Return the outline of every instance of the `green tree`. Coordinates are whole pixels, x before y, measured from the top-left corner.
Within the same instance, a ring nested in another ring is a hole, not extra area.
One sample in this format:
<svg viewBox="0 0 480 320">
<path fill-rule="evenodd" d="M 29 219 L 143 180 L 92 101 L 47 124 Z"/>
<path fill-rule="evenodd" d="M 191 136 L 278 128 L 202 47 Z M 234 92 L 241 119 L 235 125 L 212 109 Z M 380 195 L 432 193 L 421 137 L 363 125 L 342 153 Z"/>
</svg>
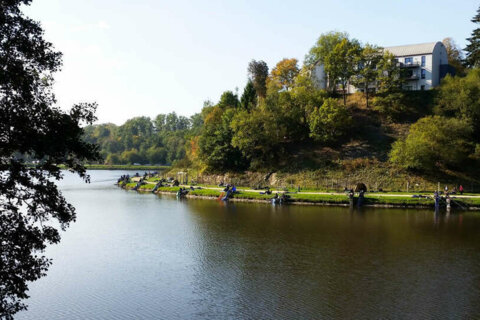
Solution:
<svg viewBox="0 0 480 320">
<path fill-rule="evenodd" d="M 204 120 L 203 115 L 202 113 L 196 113 L 190 117 L 191 129 L 191 134 L 195 136 L 195 135 L 199 135 L 204 124 Z"/>
<path fill-rule="evenodd" d="M 260 61 L 253 60 L 248 64 L 248 69 L 249 79 L 252 81 L 258 97 L 265 98 L 266 94 L 267 87 L 268 69 L 266 62 L 260 60 Z"/>
<path fill-rule="evenodd" d="M 404 83 L 404 78 L 401 69 L 397 60 L 393 54 L 385 50 L 382 56 L 377 65 L 377 85 L 379 93 L 391 93 L 401 91 Z"/>
<path fill-rule="evenodd" d="M 404 102 L 405 98 L 405 94 L 402 89 L 404 82 L 404 78 L 400 67 L 397 60 L 393 54 L 385 50 L 377 64 L 377 93 L 373 101 L 374 108 L 382 114 L 386 116 L 391 120 L 397 119 L 406 111 L 407 107 Z"/>
<path fill-rule="evenodd" d="M 119 155 L 115 153 L 111 153 L 106 157 L 105 164 L 112 165 L 121 164 L 122 162 L 122 161 Z"/>
<path fill-rule="evenodd" d="M 352 78 L 352 84 L 358 88 L 362 88 L 365 96 L 367 109 L 369 106 L 369 93 L 371 85 L 376 86 L 376 81 L 378 77 L 378 73 L 377 66 L 382 58 L 381 49 L 379 47 L 367 44 L 356 57 L 354 64 L 356 67 L 355 74 Z"/>
<path fill-rule="evenodd" d="M 310 50 L 308 54 L 306 55 L 304 63 L 305 65 L 310 67 L 319 63 L 324 65 L 326 59 L 331 53 L 334 49 L 337 44 L 341 43 L 344 39 L 348 39 L 349 37 L 348 33 L 342 32 L 332 31 L 330 32 L 321 34 L 314 46 Z"/>
<path fill-rule="evenodd" d="M 234 109 L 224 109 L 216 106 L 209 110 L 210 112 L 206 115 L 203 130 L 198 142 L 199 152 L 200 159 L 207 165 L 207 169 L 217 171 L 240 170 L 249 166 L 240 151 L 231 144 L 233 133 L 230 125 L 235 113 Z"/>
<path fill-rule="evenodd" d="M 244 111 L 236 114 L 231 124 L 231 127 L 233 131 L 232 146 L 237 148 L 241 151 L 243 156 L 250 162 L 253 169 L 271 167 L 278 163 L 279 157 L 282 152 L 281 143 L 286 133 L 285 127 L 279 126 L 277 120 L 276 114 L 263 108 L 251 113 Z"/>
<path fill-rule="evenodd" d="M 219 103 L 217 105 L 221 108 L 237 108 L 239 104 L 238 98 L 236 94 L 235 94 L 231 91 L 226 91 L 222 93 Z"/>
<path fill-rule="evenodd" d="M 54 181 L 61 179 L 62 175 L 59 164 L 65 164 L 68 169 L 79 174 L 84 180 L 89 181 L 83 162 L 101 160 L 97 148 L 83 139 L 84 132 L 81 126 L 94 122 L 95 104 L 77 104 L 67 113 L 53 106 L 55 99 L 52 92 L 53 74 L 60 69 L 62 62 L 60 53 L 53 50 L 52 44 L 44 40 L 40 24 L 27 17 L 21 12 L 20 7 L 31 4 L 29 0 L 10 0 L 1 2 L 0 9 L 0 170 L 0 246 L 0 319 L 12 319 L 15 313 L 27 307 L 22 300 L 27 298 L 28 284 L 45 275 L 51 261 L 42 254 L 47 244 L 58 243 L 60 239 L 60 234 L 57 228 L 64 230 L 75 220 L 75 208 L 67 202 L 59 191 Z M 39 165 L 30 168 L 23 160 L 26 158 L 39 160 Z"/>
<path fill-rule="evenodd" d="M 469 71 L 466 77 L 453 77 L 449 76 L 445 77 L 438 91 L 436 102 L 435 113 L 444 116 L 461 118 L 473 125 L 475 138 L 480 141 L 480 69 L 474 69 Z"/>
<path fill-rule="evenodd" d="M 355 62 L 360 54 L 361 50 L 361 47 L 359 43 L 356 39 L 350 40 L 346 38 L 334 46 L 333 50 L 326 56 L 324 64 L 325 70 L 329 78 L 333 83 L 334 87 L 339 83 L 342 88 L 343 100 L 345 106 L 346 104 L 347 86 L 351 78 L 355 73 Z"/>
<path fill-rule="evenodd" d="M 314 140 L 324 143 L 329 143 L 336 142 L 340 138 L 346 134 L 347 130 L 351 124 L 351 117 L 347 109 L 343 105 L 339 104 L 337 100 L 332 98 L 327 98 L 320 108 L 315 108 L 309 117 L 310 135 Z"/>
<path fill-rule="evenodd" d="M 166 157 L 167 159 L 167 151 L 162 147 L 151 146 L 146 152 L 146 157 L 149 163 L 152 164 L 166 164 L 167 162 Z"/>
<path fill-rule="evenodd" d="M 344 32 L 331 31 L 331 32 L 321 34 L 314 46 L 310 50 L 308 54 L 306 55 L 304 63 L 305 66 L 310 69 L 317 65 L 325 65 L 328 59 L 333 60 L 333 58 L 330 58 L 336 46 L 344 41 L 349 39 L 349 35 Z M 325 68 L 326 77 L 327 83 L 327 89 L 332 93 L 336 91 L 337 78 L 333 75 Z"/>
<path fill-rule="evenodd" d="M 257 97 L 255 89 L 252 81 L 249 79 L 240 100 L 242 108 L 246 110 L 252 110 L 256 107 L 257 103 Z"/>
<path fill-rule="evenodd" d="M 474 153 L 474 146 L 471 142 L 472 127 L 466 121 L 459 119 L 436 116 L 429 116 L 419 120 L 411 126 L 408 134 L 405 139 L 400 139 L 394 143 L 390 155 L 391 162 L 408 169 L 414 169 L 432 173 L 439 170 L 458 168 L 465 164 L 470 154 Z"/>
<path fill-rule="evenodd" d="M 466 38 L 469 42 L 467 46 L 464 50 L 466 51 L 466 62 L 468 66 L 472 67 L 480 67 L 480 28 L 474 29 L 470 38 Z M 480 24 L 480 6 L 477 10 L 477 14 L 472 18 L 471 22 L 476 24 Z"/>
<path fill-rule="evenodd" d="M 155 130 L 158 132 L 166 130 L 166 115 L 164 114 L 159 114 L 155 117 L 154 122 Z"/>
<path fill-rule="evenodd" d="M 302 140 L 309 137 L 310 130 L 308 121 L 309 115 L 313 112 L 315 108 L 321 106 L 324 102 L 328 95 L 326 91 L 322 90 L 318 90 L 313 83 L 311 78 L 308 73 L 304 71 L 299 73 L 299 74 L 295 79 L 295 84 L 291 92 L 296 108 L 299 108 L 301 113 L 301 119 L 297 130 L 302 130 L 303 132 L 301 136 Z"/>
<path fill-rule="evenodd" d="M 123 162 L 129 164 L 133 164 L 137 163 L 144 164 L 146 163 L 145 159 L 136 149 L 133 149 L 125 151 L 121 154 L 121 158 Z"/>
<path fill-rule="evenodd" d="M 185 145 L 186 141 L 184 135 L 180 132 L 176 132 L 178 133 L 167 135 L 165 138 L 165 146 L 167 153 L 167 159 L 168 163 L 172 163 L 176 160 L 184 159 L 185 155 Z"/>
</svg>

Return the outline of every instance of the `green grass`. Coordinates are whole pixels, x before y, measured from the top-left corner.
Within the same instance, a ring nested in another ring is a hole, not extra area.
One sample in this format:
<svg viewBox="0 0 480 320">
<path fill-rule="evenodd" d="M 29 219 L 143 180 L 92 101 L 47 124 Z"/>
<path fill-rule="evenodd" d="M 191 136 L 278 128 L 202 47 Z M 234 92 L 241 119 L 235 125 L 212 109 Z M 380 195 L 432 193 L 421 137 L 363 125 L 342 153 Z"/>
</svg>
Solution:
<svg viewBox="0 0 480 320">
<path fill-rule="evenodd" d="M 146 181 L 153 182 L 157 182 L 161 180 L 161 178 L 157 177 L 149 177 L 151 178 L 147 178 Z"/>
</svg>

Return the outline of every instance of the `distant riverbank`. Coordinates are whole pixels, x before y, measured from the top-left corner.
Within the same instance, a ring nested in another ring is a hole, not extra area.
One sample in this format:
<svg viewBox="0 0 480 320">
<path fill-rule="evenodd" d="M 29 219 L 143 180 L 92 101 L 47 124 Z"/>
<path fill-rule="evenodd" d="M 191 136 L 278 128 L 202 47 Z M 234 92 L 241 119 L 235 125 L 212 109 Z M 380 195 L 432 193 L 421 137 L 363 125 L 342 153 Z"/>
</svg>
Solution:
<svg viewBox="0 0 480 320">
<path fill-rule="evenodd" d="M 434 208 L 434 202 L 430 195 L 423 195 L 423 197 L 413 197 L 413 194 L 379 193 L 367 193 L 364 198 L 363 206 L 370 207 L 399 208 Z M 288 192 L 288 204 L 320 205 L 350 206 L 350 202 L 348 197 L 345 193 L 309 192 Z M 270 203 L 277 192 L 280 196 L 284 191 L 273 190 L 271 194 L 266 194 L 261 190 L 253 190 L 242 188 L 237 188 L 238 192 L 229 201 L 259 202 Z M 480 196 L 476 195 L 470 195 L 460 196 L 452 195 L 452 208 L 466 210 L 480 210 Z M 209 186 L 202 186 L 189 191 L 186 197 L 191 198 L 214 199 L 220 199 L 224 193 L 221 188 Z M 185 187 L 187 186 L 173 187 L 164 187 L 158 187 L 155 193 L 164 194 L 176 194 L 180 187 Z M 148 182 L 139 187 L 137 191 L 142 192 L 151 192 L 156 184 L 152 182 Z M 126 184 L 120 184 L 121 187 L 127 190 L 131 190 L 136 186 L 137 182 L 131 182 Z"/>
<path fill-rule="evenodd" d="M 131 170 L 146 171 L 144 170 L 150 171 L 154 170 L 155 171 L 163 171 L 171 169 L 171 167 L 169 166 L 155 165 L 111 165 L 99 164 L 96 164 L 92 165 L 86 165 L 87 170 Z"/>
</svg>

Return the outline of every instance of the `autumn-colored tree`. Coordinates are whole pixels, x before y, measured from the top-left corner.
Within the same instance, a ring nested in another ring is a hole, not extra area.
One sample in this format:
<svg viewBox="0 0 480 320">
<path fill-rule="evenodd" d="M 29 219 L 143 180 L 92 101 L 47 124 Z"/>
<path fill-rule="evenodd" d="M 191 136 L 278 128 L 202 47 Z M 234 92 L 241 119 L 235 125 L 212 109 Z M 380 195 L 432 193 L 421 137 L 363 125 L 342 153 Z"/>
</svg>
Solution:
<svg viewBox="0 0 480 320">
<path fill-rule="evenodd" d="M 294 58 L 288 59 L 284 58 L 276 64 L 275 68 L 271 72 L 271 81 L 275 82 L 280 88 L 287 90 L 292 88 L 295 81 L 295 77 L 299 74 L 298 60 Z"/>
<path fill-rule="evenodd" d="M 448 37 L 449 38 L 446 38 L 442 41 L 445 46 L 447 51 L 448 63 L 450 65 L 455 68 L 455 74 L 461 76 L 465 75 L 465 72 L 464 59 L 462 51 L 455 42 L 452 38 Z"/>
</svg>

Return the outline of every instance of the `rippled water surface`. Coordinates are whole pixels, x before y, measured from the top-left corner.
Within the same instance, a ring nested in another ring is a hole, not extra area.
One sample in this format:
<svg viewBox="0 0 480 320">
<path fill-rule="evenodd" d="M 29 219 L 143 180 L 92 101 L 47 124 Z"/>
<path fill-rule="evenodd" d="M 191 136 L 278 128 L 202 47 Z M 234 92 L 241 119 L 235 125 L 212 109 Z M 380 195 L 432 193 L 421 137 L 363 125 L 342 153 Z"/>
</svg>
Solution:
<svg viewBox="0 0 480 320">
<path fill-rule="evenodd" d="M 31 285 L 28 311 L 19 314 L 18 319 L 317 319 L 341 318 L 362 319 L 409 319 L 476 318 L 480 315 L 480 213 L 455 213 L 448 215 L 416 210 L 367 209 L 361 211 L 330 207 L 298 206 L 274 207 L 266 204 L 234 203 L 190 199 L 179 201 L 172 197 L 123 191 L 113 186 L 114 179 L 124 172 L 118 171 L 92 171 L 92 184 L 86 185 L 69 174 L 60 184 L 65 196 L 77 208 L 78 220 L 64 233 L 61 244 L 49 248 L 46 254 L 54 260 L 47 276 Z"/>
</svg>

